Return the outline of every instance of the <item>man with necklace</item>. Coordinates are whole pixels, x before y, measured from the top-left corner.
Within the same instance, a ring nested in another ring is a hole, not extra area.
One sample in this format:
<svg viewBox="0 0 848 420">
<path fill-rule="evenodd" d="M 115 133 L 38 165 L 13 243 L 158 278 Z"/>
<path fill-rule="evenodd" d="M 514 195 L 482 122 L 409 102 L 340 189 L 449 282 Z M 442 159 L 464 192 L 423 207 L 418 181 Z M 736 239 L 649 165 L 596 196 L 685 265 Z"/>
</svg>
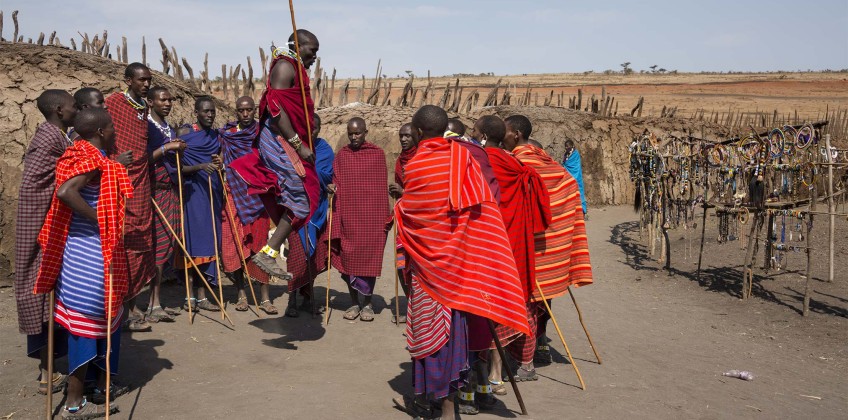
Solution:
<svg viewBox="0 0 848 420">
<path fill-rule="evenodd" d="M 128 329 L 135 332 L 150 331 L 150 326 L 144 319 L 144 315 L 136 305 L 136 297 L 141 291 L 155 276 L 155 265 L 153 247 L 153 225 L 148 144 L 148 107 L 144 99 L 150 89 L 152 77 L 149 69 L 141 63 L 131 63 L 126 68 L 124 74 L 124 82 L 128 88 L 112 94 L 105 101 L 109 113 L 113 120 L 116 132 L 115 146 L 113 153 L 117 155 L 127 151 L 131 152 L 131 161 L 127 167 L 134 191 L 133 197 L 127 200 L 126 215 L 124 227 L 124 238 L 129 276 L 129 289 L 125 300 L 129 309 L 128 322 Z"/>
</svg>

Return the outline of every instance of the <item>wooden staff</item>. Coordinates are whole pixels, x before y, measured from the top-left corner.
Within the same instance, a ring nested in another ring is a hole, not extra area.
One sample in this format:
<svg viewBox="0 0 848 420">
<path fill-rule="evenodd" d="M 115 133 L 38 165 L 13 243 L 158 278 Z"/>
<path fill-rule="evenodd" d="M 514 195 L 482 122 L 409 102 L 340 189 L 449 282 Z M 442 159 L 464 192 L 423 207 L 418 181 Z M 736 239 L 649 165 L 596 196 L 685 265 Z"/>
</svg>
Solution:
<svg viewBox="0 0 848 420">
<path fill-rule="evenodd" d="M 553 313 L 550 307 L 547 302 L 542 289 L 540 285 L 536 281 L 536 286 L 539 293 L 547 311 L 552 321 L 564 347 L 568 358 L 578 378 L 581 385 L 581 389 L 585 391 L 585 384 L 572 356 L 562 333 L 560 329 Z"/>
<path fill-rule="evenodd" d="M 53 402 L 52 398 L 53 390 L 53 385 L 54 353 L 54 349 L 55 345 L 54 340 L 54 317 L 55 291 L 51 290 L 49 294 L 48 327 L 48 337 L 47 350 L 48 354 L 47 369 L 49 377 L 47 381 L 46 418 L 49 420 L 53 419 Z"/>
<path fill-rule="evenodd" d="M 567 290 L 575 307 L 577 311 L 580 323 L 586 335 L 593 352 L 597 360 L 599 365 L 603 363 L 596 349 L 592 339 L 587 329 L 583 320 L 582 313 L 576 301 L 572 291 L 568 285 Z"/>
<path fill-rule="evenodd" d="M 108 289 L 109 287 L 108 299 L 106 307 L 107 317 L 106 333 L 107 337 L 106 358 L 105 362 L 106 366 L 105 395 L 105 408 L 106 412 L 105 417 L 108 420 L 110 416 L 111 409 L 110 405 L 111 395 L 111 364 L 112 336 L 111 332 L 112 314 L 113 284 L 113 274 L 110 266 L 108 277 Z"/>
<path fill-rule="evenodd" d="M 182 242 L 185 243 L 185 220 L 184 213 L 183 190 L 181 171 L 181 159 L 180 152 L 176 151 L 176 169 L 178 180 L 179 206 L 181 233 Z M 191 303 L 191 290 L 188 272 L 188 253 L 183 249 L 184 254 L 183 256 L 184 274 L 186 290 L 186 303 L 188 307 L 190 324 L 193 324 L 193 306 Z M 164 214 L 160 211 L 160 215 L 165 223 L 169 223 L 165 218 Z M 154 205 L 156 204 L 154 199 Z"/>
<path fill-rule="evenodd" d="M 196 264 L 191 258 L 187 258 L 186 260 L 200 277 L 207 289 L 215 300 L 227 321 L 234 327 L 234 324 L 227 313 L 218 297 L 207 281 L 205 277 Z M 179 237 L 171 225 L 165 218 L 164 214 L 154 199 L 151 199 L 154 207 L 165 222 L 165 224 L 169 231 L 172 235 L 182 251 L 188 256 L 188 253 L 184 243 Z"/>
<path fill-rule="evenodd" d="M 506 370 L 512 388 L 520 406 L 522 415 L 527 415 L 528 413 L 522 397 L 519 390 L 511 368 L 507 368 Z M 490 332 L 494 340 L 498 352 L 500 356 L 501 361 L 507 360 L 501 343 L 497 335 L 493 321 L 487 318 Z"/>
<path fill-rule="evenodd" d="M 236 243 L 239 256 L 242 263 L 243 275 L 249 287 L 256 307 L 260 307 L 252 284 L 252 279 L 249 273 L 241 242 L 242 235 L 234 221 L 233 216 L 234 212 L 231 210 L 228 195 L 228 187 L 223 175 L 223 171 L 219 169 L 218 173 L 223 187 L 223 193 L 225 204 L 225 210 L 227 213 L 229 223 Z M 257 311 L 254 311 L 258 318 L 262 318 L 261 314 Z"/>
<path fill-rule="evenodd" d="M 397 223 L 394 223 L 393 226 L 394 247 L 395 257 L 395 265 L 394 269 L 395 281 L 395 325 L 399 326 L 400 322 L 399 321 L 400 317 L 399 310 L 399 283 L 400 281 L 398 272 L 397 261 Z"/>
<path fill-rule="evenodd" d="M 298 38 L 293 1 L 289 0 L 291 19 L 296 53 L 298 57 L 297 64 L 297 75 L 299 82 L 305 119 L 307 131 L 307 137 L 309 148 L 313 149 L 312 135 L 311 126 L 312 122 L 309 115 L 305 87 L 306 87 L 303 78 L 303 72 L 304 72 L 302 60 L 300 58 L 299 42 Z"/>
<path fill-rule="evenodd" d="M 326 313 L 325 325 L 328 325 L 331 311 L 329 304 L 330 298 L 331 266 L 332 246 L 332 224 L 333 206 L 334 192 L 330 192 L 328 196 L 329 201 L 328 206 L 328 245 L 327 268 L 327 282 L 325 314 Z"/>
<path fill-rule="evenodd" d="M 220 262 L 220 255 L 218 247 L 218 238 L 215 217 L 212 182 L 210 174 L 207 174 L 207 180 L 209 191 L 210 210 L 215 254 L 215 259 L 217 274 L 217 279 L 219 295 L 219 302 L 223 303 L 223 297 L 221 276 L 222 270 Z M 221 305 L 222 315 L 222 320 L 224 320 L 223 309 L 223 305 Z"/>
</svg>

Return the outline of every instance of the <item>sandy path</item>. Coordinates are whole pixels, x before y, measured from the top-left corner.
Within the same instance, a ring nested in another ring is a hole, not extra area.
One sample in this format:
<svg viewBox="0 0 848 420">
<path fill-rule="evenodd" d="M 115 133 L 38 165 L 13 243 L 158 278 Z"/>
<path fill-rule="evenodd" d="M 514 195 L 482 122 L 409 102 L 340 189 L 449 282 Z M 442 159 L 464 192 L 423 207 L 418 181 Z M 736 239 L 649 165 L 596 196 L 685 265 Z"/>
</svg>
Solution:
<svg viewBox="0 0 848 420">
<path fill-rule="evenodd" d="M 848 407 L 848 362 L 848 323 L 844 313 L 815 313 L 804 319 L 787 306 L 757 298 L 744 303 L 724 292 L 708 294 L 703 286 L 683 276 L 668 276 L 644 259 L 633 212 L 624 206 L 593 210 L 588 227 L 597 284 L 575 291 L 604 364 L 596 365 L 569 299 L 559 299 L 553 305 L 588 387 L 581 391 L 570 365 L 559 363 L 539 369 L 540 381 L 520 386 L 530 413 L 527 419 L 585 418 L 845 418 Z M 230 313 L 237 325 L 233 332 L 220 324 L 220 316 L 198 317 L 192 327 L 182 314 L 176 324 L 157 324 L 152 333 L 123 335 L 120 379 L 138 388 L 118 401 L 122 410 L 114 419 L 205 418 L 406 418 L 391 406 L 391 397 L 410 391 L 409 362 L 401 329 L 390 323 L 394 287 L 389 263 L 383 277 L 378 283 L 377 316 L 373 323 L 344 321 L 340 312 L 350 304 L 337 273 L 333 272 L 333 315 L 326 330 L 319 318 L 257 318 L 250 313 Z M 0 289 L 0 379 L 0 417 L 14 412 L 13 418 L 39 418 L 45 399 L 35 394 L 34 363 L 22 356 L 24 339 L 17 334 L 12 289 Z M 478 418 L 515 417 L 518 406 L 511 394 L 502 398 L 506 408 Z M 747 369 L 757 376 L 752 383 L 720 376 L 727 369 Z M 180 299 L 181 287 L 172 284 L 165 288 L 171 307 Z M 848 295 L 835 296 L 843 308 L 848 306 Z M 326 276 L 319 279 L 318 296 L 323 296 Z M 692 261 L 684 260 L 678 265 L 688 269 Z M 278 298 L 275 304 L 282 309 L 286 299 Z M 272 291 L 278 295 L 285 290 L 279 286 Z M 563 351 L 556 340 L 551 347 Z M 228 300 L 235 300 L 230 286 Z"/>
</svg>

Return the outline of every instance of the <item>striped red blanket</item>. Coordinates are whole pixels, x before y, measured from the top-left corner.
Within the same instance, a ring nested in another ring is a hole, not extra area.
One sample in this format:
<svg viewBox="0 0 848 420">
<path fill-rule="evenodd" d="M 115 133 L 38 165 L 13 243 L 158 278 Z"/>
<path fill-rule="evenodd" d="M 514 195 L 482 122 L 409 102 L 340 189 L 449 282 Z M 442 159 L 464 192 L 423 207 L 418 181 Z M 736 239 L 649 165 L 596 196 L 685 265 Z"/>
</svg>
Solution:
<svg viewBox="0 0 848 420">
<path fill-rule="evenodd" d="M 567 292 L 567 287 L 573 285 L 577 287 L 593 283 L 585 225 L 578 187 L 573 177 L 543 150 L 531 145 L 520 145 L 512 151 L 516 158 L 526 165 L 536 170 L 543 180 L 549 193 L 552 220 L 546 231 L 535 234 L 536 280 L 543 290 L 546 298 L 551 299 L 562 295 Z M 542 299 L 535 287 L 531 301 L 537 301 Z"/>
<path fill-rule="evenodd" d="M 443 138 L 432 138 L 419 143 L 417 154 L 406 166 L 404 172 L 404 195 L 395 207 L 399 236 L 409 256 L 416 283 L 426 296 L 449 308 L 472 313 L 529 334 L 523 291 L 520 286 L 514 259 L 500 212 L 477 163 L 465 147 Z M 436 323 L 445 326 L 444 311 L 433 309 L 433 320 L 421 320 L 413 313 L 413 325 L 408 326 L 408 344 L 424 357 L 428 351 L 434 351 L 446 342 L 449 329 L 442 328 L 430 333 L 444 337 L 434 341 L 430 349 L 422 349 L 414 342 L 419 339 L 415 326 Z"/>
</svg>

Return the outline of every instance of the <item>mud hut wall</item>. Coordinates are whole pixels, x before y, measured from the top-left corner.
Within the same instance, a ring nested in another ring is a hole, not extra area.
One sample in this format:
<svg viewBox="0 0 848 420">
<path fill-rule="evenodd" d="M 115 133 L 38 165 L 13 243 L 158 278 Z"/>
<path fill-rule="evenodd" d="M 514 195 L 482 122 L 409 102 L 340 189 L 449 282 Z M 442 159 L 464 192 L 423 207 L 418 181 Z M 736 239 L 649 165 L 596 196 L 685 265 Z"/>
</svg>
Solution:
<svg viewBox="0 0 848 420">
<path fill-rule="evenodd" d="M 63 89 L 71 93 L 82 87 L 96 87 L 108 95 L 124 88 L 123 79 L 124 65 L 108 59 L 52 46 L 39 46 L 27 44 L 4 43 L 0 45 L 0 137 L 0 213 L 0 275 L 8 275 L 13 271 L 14 235 L 19 187 L 23 168 L 23 155 L 37 126 L 44 121 L 35 104 L 37 97 L 46 89 Z M 158 72 L 153 71 L 153 84 L 167 86 L 175 99 L 169 122 L 176 124 L 193 121 L 193 105 L 195 95 L 200 95 L 199 91 Z M 221 124 L 234 115 L 233 109 L 216 99 L 218 115 L 217 123 Z"/>
</svg>

